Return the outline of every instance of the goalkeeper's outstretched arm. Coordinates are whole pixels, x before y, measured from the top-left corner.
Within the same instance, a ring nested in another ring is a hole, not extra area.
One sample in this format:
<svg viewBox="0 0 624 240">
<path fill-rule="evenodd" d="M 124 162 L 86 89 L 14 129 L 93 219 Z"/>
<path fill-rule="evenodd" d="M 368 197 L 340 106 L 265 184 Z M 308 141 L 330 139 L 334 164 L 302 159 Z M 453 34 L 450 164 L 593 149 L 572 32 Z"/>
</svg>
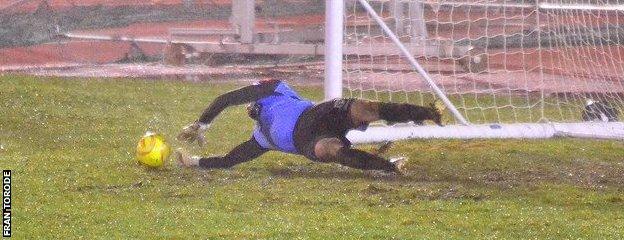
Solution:
<svg viewBox="0 0 624 240">
<path fill-rule="evenodd" d="M 231 106 L 239 105 L 255 101 L 268 96 L 272 94 L 277 87 L 278 81 L 271 80 L 273 81 L 266 81 L 256 85 L 252 85 L 228 92 L 218 97 L 205 109 L 198 122 L 204 124 L 210 124 L 218 114 L 228 107 Z"/>
<path fill-rule="evenodd" d="M 269 150 L 262 148 L 254 138 L 247 141 L 242 143 L 230 151 L 229 153 L 224 156 L 217 156 L 201 158 L 198 161 L 198 166 L 204 168 L 229 168 L 235 165 L 252 160 L 258 157 Z"/>
<path fill-rule="evenodd" d="M 203 146 L 205 142 L 204 137 L 204 133 L 209 127 L 211 123 L 222 111 L 228 107 L 256 101 L 272 94 L 280 81 L 273 80 L 260 82 L 260 84 L 247 86 L 236 90 L 234 90 L 219 96 L 205 109 L 199 119 L 193 123 L 185 127 L 181 133 L 176 138 L 181 141 L 192 142 L 197 140 L 200 145 Z"/>
<path fill-rule="evenodd" d="M 255 159 L 269 150 L 264 148 L 252 137 L 251 139 L 240 144 L 224 156 L 218 156 L 206 157 L 192 156 L 180 148 L 174 152 L 175 157 L 177 160 L 178 165 L 186 167 L 199 167 L 208 169 L 215 168 L 229 168 L 235 165 Z"/>
</svg>

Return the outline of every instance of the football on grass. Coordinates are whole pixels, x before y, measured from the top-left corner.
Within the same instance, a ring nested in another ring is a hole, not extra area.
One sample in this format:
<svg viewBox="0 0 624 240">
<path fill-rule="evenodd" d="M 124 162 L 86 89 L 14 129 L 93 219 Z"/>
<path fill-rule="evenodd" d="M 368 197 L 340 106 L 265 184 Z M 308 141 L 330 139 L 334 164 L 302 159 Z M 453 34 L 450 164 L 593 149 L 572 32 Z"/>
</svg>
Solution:
<svg viewBox="0 0 624 240">
<path fill-rule="evenodd" d="M 172 151 L 170 147 L 165 140 L 164 135 L 152 132 L 148 132 L 139 140 L 136 150 L 136 155 L 138 162 L 146 166 L 155 168 L 162 167 Z"/>
</svg>

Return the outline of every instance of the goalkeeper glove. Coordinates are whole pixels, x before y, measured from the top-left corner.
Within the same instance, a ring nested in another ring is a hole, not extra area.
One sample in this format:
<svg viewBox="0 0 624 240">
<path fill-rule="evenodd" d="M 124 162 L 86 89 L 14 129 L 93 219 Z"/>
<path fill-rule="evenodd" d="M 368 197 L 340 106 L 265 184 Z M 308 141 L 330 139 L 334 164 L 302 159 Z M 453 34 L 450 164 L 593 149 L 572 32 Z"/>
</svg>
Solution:
<svg viewBox="0 0 624 240">
<path fill-rule="evenodd" d="M 205 144 L 205 139 L 204 135 L 206 131 L 210 126 L 210 124 L 200 123 L 201 122 L 196 122 L 194 123 L 189 125 L 183 128 L 182 133 L 178 134 L 177 139 L 180 141 L 185 141 L 191 143 L 197 140 L 198 144 L 203 147 Z"/>
<path fill-rule="evenodd" d="M 446 108 L 447 107 L 443 103 L 436 99 L 434 102 L 429 104 L 429 107 L 432 113 L 431 114 L 431 120 L 440 126 L 443 126 L 442 121 L 442 113 Z"/>
</svg>

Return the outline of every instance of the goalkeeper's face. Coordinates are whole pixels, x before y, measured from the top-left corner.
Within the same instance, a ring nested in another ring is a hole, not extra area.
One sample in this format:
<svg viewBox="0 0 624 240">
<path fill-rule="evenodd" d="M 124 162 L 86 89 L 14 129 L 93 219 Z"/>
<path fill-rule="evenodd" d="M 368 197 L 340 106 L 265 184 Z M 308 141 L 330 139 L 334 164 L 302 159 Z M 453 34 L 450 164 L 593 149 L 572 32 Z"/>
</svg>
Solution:
<svg viewBox="0 0 624 240">
<path fill-rule="evenodd" d="M 257 121 L 258 121 L 260 113 L 260 107 L 257 103 L 253 102 L 255 103 L 249 103 L 251 104 L 247 105 L 247 112 L 249 117 Z"/>
</svg>

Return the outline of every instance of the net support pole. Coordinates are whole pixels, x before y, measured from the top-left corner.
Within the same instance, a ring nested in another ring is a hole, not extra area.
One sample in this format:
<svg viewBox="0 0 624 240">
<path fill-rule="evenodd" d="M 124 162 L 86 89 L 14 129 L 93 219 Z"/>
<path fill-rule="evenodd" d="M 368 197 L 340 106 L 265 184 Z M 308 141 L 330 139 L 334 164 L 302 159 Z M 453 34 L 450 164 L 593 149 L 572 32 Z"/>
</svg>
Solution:
<svg viewBox="0 0 624 240">
<path fill-rule="evenodd" d="M 240 43 L 250 44 L 255 41 L 255 0 L 232 0 L 232 13 L 230 21 L 233 23 L 238 30 L 240 34 Z"/>
<path fill-rule="evenodd" d="M 443 101 L 446 106 L 451 112 L 459 123 L 463 125 L 468 125 L 469 123 L 467 121 L 437 85 L 429 75 L 415 59 L 413 56 L 406 48 L 403 44 L 374 10 L 366 0 L 358 0 L 375 21 L 376 23 L 380 25 L 384 32 L 388 35 L 395 45 L 399 48 L 403 55 L 407 58 L 408 62 L 412 65 L 426 81 L 431 88 L 432 88 L 439 99 Z M 337 2 L 344 2 L 342 1 L 334 1 Z"/>
<path fill-rule="evenodd" d="M 325 43 L 325 68 L 324 95 L 326 100 L 342 97 L 342 82 L 343 38 L 344 5 L 344 0 L 326 0 L 326 4 Z"/>
<path fill-rule="evenodd" d="M 424 6 L 423 2 L 409 2 L 409 15 L 411 23 L 410 22 L 411 40 L 412 43 L 423 43 L 426 38 L 428 34 L 426 28 L 426 24 L 424 20 Z"/>
<path fill-rule="evenodd" d="M 393 19 L 394 25 L 395 30 L 397 34 L 402 35 L 403 35 L 405 30 L 405 26 L 403 21 L 405 17 L 404 16 L 404 4 L 400 1 L 402 0 L 391 0 L 389 3 L 389 10 Z"/>
</svg>

